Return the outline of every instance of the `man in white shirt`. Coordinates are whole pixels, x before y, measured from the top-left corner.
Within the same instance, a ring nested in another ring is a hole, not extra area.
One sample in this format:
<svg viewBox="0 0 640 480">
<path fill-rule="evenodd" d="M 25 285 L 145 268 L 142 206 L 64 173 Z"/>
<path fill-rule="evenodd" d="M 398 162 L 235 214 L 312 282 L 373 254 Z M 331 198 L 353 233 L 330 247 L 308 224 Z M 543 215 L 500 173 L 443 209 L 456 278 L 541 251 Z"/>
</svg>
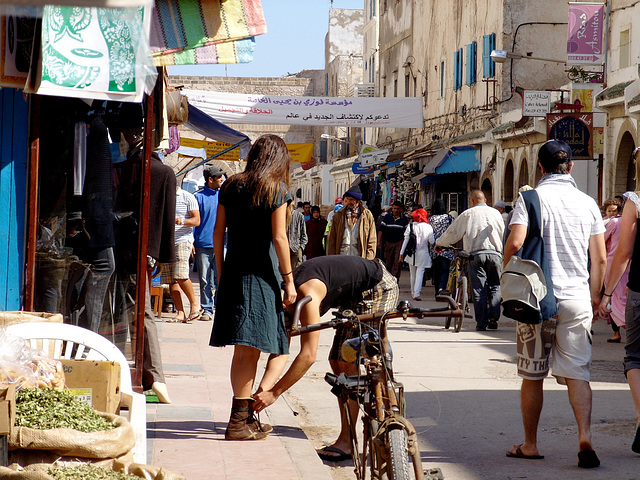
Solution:
<svg viewBox="0 0 640 480">
<path fill-rule="evenodd" d="M 499 211 L 487 205 L 484 193 L 480 190 L 474 190 L 471 194 L 472 207 L 461 213 L 436 242 L 436 247 L 444 247 L 452 245 L 462 239 L 464 250 L 473 255 L 473 259 L 469 262 L 468 276 L 472 286 L 474 307 L 476 323 L 476 330 L 497 329 L 497 322 L 500 316 L 500 278 L 502 271 L 502 259 L 504 222 Z"/>
<path fill-rule="evenodd" d="M 558 308 L 558 315 L 537 325 L 517 324 L 517 357 L 518 375 L 522 377 L 521 404 L 526 441 L 507 452 L 507 457 L 541 459 L 537 446 L 537 430 L 543 402 L 543 381 L 549 371 L 551 354 L 553 359 L 552 372 L 558 383 L 567 385 L 570 402 L 577 420 L 579 441 L 578 467 L 593 468 L 601 464 L 592 446 L 590 430 L 592 395 L 589 383 L 591 359 L 591 325 L 594 313 L 600 303 L 602 286 L 606 267 L 605 230 L 599 208 L 593 199 L 579 190 L 570 174 L 573 166 L 570 147 L 563 141 L 550 140 L 540 147 L 538 160 L 543 176 L 535 190 L 539 195 L 542 214 L 542 234 L 545 244 L 545 255 L 549 263 L 552 285 Z M 529 217 L 521 197 L 516 204 L 510 225 L 511 231 L 505 247 L 504 264 L 520 250 L 527 236 Z M 590 272 L 587 266 L 589 256 L 591 263 Z"/>
<path fill-rule="evenodd" d="M 200 213 L 198 203 L 194 195 L 177 186 L 176 199 L 175 237 L 177 261 L 170 264 L 164 264 L 162 272 L 162 283 L 169 283 L 171 296 L 177 312 L 176 316 L 168 321 L 174 323 L 185 323 L 199 319 L 202 313 L 200 305 L 196 298 L 193 286 L 189 276 L 189 259 L 192 253 L 194 240 L 193 227 L 200 226 Z M 187 297 L 190 304 L 189 316 L 186 316 L 182 299 L 182 291 Z"/>
</svg>

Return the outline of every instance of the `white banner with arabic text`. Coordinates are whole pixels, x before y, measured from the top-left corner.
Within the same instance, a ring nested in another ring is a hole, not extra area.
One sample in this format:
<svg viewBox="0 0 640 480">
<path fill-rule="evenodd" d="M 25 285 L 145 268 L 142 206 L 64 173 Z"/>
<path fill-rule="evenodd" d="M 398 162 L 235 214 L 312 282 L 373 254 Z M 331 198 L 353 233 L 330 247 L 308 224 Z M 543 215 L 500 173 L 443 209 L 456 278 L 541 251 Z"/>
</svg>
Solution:
<svg viewBox="0 0 640 480">
<path fill-rule="evenodd" d="M 368 127 L 423 128 L 422 99 L 413 97 L 390 98 L 370 97 L 309 97 L 235 94 L 186 89 L 181 92 L 188 97 L 189 103 L 219 121 L 226 123 L 249 124 L 331 126 Z"/>
</svg>

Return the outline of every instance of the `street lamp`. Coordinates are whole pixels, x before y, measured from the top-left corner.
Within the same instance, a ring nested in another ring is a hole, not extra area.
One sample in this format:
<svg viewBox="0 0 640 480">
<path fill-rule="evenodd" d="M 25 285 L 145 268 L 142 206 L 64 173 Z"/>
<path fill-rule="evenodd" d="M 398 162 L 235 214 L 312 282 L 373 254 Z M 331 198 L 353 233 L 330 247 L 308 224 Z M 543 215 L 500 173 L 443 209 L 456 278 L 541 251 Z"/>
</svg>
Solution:
<svg viewBox="0 0 640 480">
<path fill-rule="evenodd" d="M 502 64 L 508 59 L 529 59 L 543 61 L 552 62 L 561 64 L 565 64 L 567 62 L 564 60 L 550 59 L 548 58 L 536 57 L 526 54 L 527 55 L 520 54 L 513 52 L 509 52 L 502 50 L 493 50 L 490 54 L 490 58 L 496 63 Z"/>
</svg>

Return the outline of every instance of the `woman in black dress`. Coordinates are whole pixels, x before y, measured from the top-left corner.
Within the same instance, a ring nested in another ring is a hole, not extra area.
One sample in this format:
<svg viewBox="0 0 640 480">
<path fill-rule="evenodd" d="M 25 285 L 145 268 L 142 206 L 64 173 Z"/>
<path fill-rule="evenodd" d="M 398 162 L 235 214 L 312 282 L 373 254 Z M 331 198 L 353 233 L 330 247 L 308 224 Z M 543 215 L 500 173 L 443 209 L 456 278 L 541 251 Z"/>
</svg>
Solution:
<svg viewBox="0 0 640 480">
<path fill-rule="evenodd" d="M 288 340 L 284 320 L 283 305 L 294 303 L 296 296 L 291 267 L 286 229 L 287 207 L 292 198 L 288 190 L 290 156 L 284 141 L 276 135 L 265 135 L 256 140 L 248 155 L 245 171 L 230 178 L 221 188 L 214 235 L 214 249 L 219 282 L 214 323 L 210 345 L 215 346 L 235 345 L 230 375 L 234 395 L 230 420 L 224 436 L 229 440 L 249 440 L 265 438 L 271 427 L 259 423 L 253 416 L 251 397 L 260 353 L 288 354 Z M 227 238 L 227 254 L 224 258 L 225 229 Z M 281 281 L 284 281 L 284 298 L 281 293 Z"/>
</svg>

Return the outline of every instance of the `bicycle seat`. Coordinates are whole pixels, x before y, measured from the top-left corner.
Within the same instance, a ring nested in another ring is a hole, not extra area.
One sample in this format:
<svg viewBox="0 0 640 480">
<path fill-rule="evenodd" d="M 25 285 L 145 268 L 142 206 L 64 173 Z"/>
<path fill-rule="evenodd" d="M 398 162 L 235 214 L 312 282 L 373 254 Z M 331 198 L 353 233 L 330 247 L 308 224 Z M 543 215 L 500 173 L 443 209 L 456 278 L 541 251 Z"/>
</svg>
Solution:
<svg viewBox="0 0 640 480">
<path fill-rule="evenodd" d="M 364 376 L 360 375 L 347 376 L 343 373 L 336 375 L 330 372 L 327 372 L 324 378 L 327 383 L 332 386 L 331 392 L 339 398 L 341 393 L 344 390 L 351 392 L 358 390 L 365 387 Z"/>
<path fill-rule="evenodd" d="M 469 259 L 473 257 L 470 253 L 463 250 L 459 250 L 456 254 L 458 256 L 465 259 Z"/>
</svg>

